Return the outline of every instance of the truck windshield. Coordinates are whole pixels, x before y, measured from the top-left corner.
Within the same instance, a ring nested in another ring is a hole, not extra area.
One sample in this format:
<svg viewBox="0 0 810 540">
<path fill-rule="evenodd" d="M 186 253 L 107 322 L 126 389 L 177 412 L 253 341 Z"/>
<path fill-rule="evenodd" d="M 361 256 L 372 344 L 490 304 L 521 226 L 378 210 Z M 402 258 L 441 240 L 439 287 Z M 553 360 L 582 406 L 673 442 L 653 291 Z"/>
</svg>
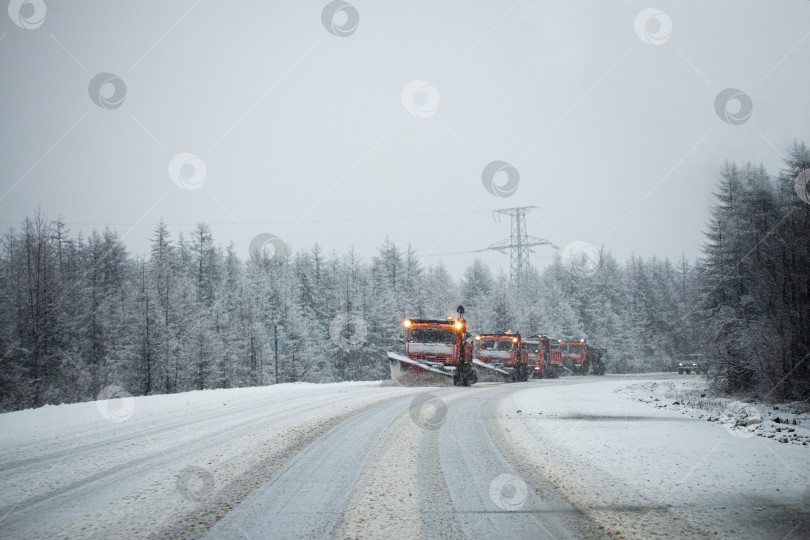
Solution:
<svg viewBox="0 0 810 540">
<path fill-rule="evenodd" d="M 564 353 L 568 353 L 579 354 L 582 352 L 582 345 L 580 344 L 566 344 L 561 346 Z"/>
<path fill-rule="evenodd" d="M 487 340 L 483 339 L 479 341 L 479 350 L 506 351 L 512 350 L 513 342 L 510 340 L 499 340 L 495 339 Z"/>
<path fill-rule="evenodd" d="M 410 330 L 408 341 L 412 343 L 434 343 L 453 344 L 456 340 L 456 334 L 453 330 L 440 328 L 414 328 Z"/>
<path fill-rule="evenodd" d="M 527 342 L 523 342 L 522 346 L 524 351 L 525 350 L 531 353 L 535 353 L 539 352 L 539 344 L 535 343 Z"/>
</svg>

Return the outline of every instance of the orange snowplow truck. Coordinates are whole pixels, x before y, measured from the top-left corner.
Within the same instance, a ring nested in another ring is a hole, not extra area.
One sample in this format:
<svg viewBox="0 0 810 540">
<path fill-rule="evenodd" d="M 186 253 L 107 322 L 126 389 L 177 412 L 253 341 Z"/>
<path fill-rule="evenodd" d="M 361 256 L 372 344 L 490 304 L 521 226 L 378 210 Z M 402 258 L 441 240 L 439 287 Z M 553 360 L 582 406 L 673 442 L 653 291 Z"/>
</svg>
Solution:
<svg viewBox="0 0 810 540">
<path fill-rule="evenodd" d="M 601 360 L 605 350 L 587 345 L 585 339 L 566 341 L 557 340 L 562 351 L 563 362 L 566 367 L 576 374 L 585 375 L 592 371 L 595 375 L 604 375 L 605 371 L 605 366 Z"/>
<path fill-rule="evenodd" d="M 496 371 L 513 382 L 528 380 L 527 352 L 521 348 L 521 335 L 508 331 L 502 334 L 481 334 L 475 336 L 475 353 L 476 365 Z"/>
<path fill-rule="evenodd" d="M 521 348 L 525 352 L 527 360 L 527 367 L 530 377 L 535 379 L 544 377 L 546 362 L 543 352 L 541 342 L 536 338 L 523 338 L 521 342 Z"/>
<path fill-rule="evenodd" d="M 554 339 L 544 335 L 538 335 L 538 339 L 545 364 L 542 372 L 543 378 L 557 378 L 561 375 L 563 361 L 561 349 L 559 345 L 559 340 Z"/>
<path fill-rule="evenodd" d="M 429 379 L 436 375 L 452 378 L 454 385 L 467 386 L 477 383 L 478 377 L 472 362 L 472 339 L 466 328 L 466 322 L 463 317 L 463 306 L 458 306 L 459 317 L 445 319 L 405 319 L 402 324 L 406 332 L 404 356 L 393 352 L 387 354 L 393 379 L 402 382 L 416 382 Z"/>
</svg>

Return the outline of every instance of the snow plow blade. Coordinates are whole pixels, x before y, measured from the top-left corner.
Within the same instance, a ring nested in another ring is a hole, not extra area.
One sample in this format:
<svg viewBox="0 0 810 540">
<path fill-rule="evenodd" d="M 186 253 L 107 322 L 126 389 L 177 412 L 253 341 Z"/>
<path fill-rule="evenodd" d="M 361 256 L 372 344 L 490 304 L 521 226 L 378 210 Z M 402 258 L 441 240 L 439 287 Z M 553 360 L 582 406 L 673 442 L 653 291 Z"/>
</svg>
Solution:
<svg viewBox="0 0 810 540">
<path fill-rule="evenodd" d="M 389 360 L 394 361 L 411 366 L 417 367 L 433 373 L 446 376 L 451 378 L 453 377 L 453 373 L 446 372 L 421 362 L 412 359 L 402 355 L 388 351 L 387 354 Z"/>
<path fill-rule="evenodd" d="M 500 368 L 495 367 L 485 363 L 473 357 L 473 364 L 480 367 L 487 369 L 507 377 L 510 377 L 510 373 Z"/>
</svg>

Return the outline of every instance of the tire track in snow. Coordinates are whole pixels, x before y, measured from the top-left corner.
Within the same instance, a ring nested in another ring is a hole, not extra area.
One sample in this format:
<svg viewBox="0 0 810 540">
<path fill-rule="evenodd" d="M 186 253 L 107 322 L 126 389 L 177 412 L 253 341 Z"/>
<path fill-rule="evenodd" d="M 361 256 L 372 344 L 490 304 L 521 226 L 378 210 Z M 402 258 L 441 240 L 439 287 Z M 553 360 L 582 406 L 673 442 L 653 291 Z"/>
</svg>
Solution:
<svg viewBox="0 0 810 540">
<path fill-rule="evenodd" d="M 337 537 L 342 538 L 363 538 L 374 537 L 397 538 L 423 538 L 427 536 L 423 524 L 422 501 L 425 495 L 420 487 L 428 481 L 421 465 L 421 443 L 428 430 L 416 424 L 410 416 L 410 404 L 408 410 L 401 413 L 396 417 L 374 447 L 349 501 Z M 438 397 L 446 404 L 455 399 L 462 399 L 469 390 L 465 389 L 441 389 L 425 388 L 421 393 L 429 393 Z M 437 477 L 434 470 L 432 476 Z"/>
<path fill-rule="evenodd" d="M 437 433 L 438 451 L 442 471 L 449 494 L 454 519 L 459 528 L 456 532 L 438 529 L 434 532 L 442 535 L 450 533 L 467 538 L 490 537 L 527 538 L 596 538 L 604 536 L 582 513 L 572 506 L 542 477 L 527 474 L 522 462 L 503 441 L 494 411 L 498 401 L 505 396 L 526 387 L 521 384 L 499 386 L 478 394 L 473 394 L 450 405 L 446 422 Z M 495 502 L 500 493 L 493 494 L 494 480 L 501 475 L 507 475 L 525 484 L 525 498 L 511 493 L 505 494 L 505 498 L 515 497 L 515 507 L 506 509 Z M 448 511 L 437 507 L 427 509 L 440 514 Z"/>
<path fill-rule="evenodd" d="M 250 469 L 217 492 L 216 496 L 157 533 L 151 536 L 152 540 L 163 539 L 174 539 L 199 538 L 205 535 L 211 527 L 248 497 L 264 483 L 290 466 L 290 462 L 301 452 L 335 428 L 355 415 L 364 413 L 386 402 L 370 404 L 362 408 L 317 424 L 296 427 L 297 435 L 290 444 L 271 453 Z M 395 395 L 389 400 L 398 399 Z"/>
<path fill-rule="evenodd" d="M 329 538 L 336 532 L 354 488 L 358 481 L 373 447 L 394 419 L 408 408 L 409 398 L 396 398 L 349 417 L 295 455 L 283 468 L 267 480 L 207 532 L 207 538 L 263 538 L 269 536 L 291 538 Z"/>
</svg>

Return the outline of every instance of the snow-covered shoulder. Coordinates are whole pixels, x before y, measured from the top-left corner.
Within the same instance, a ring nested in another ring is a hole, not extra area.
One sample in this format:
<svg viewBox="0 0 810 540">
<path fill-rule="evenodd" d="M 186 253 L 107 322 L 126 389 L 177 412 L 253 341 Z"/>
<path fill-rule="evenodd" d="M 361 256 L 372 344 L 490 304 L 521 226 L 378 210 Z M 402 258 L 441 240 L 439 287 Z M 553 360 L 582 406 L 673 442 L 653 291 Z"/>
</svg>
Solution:
<svg viewBox="0 0 810 540">
<path fill-rule="evenodd" d="M 4 449 L 27 440 L 32 441 L 43 437 L 56 438 L 61 434 L 72 435 L 83 429 L 120 430 L 121 425 L 137 426 L 158 419 L 166 420 L 248 404 L 259 404 L 265 398 L 316 396 L 326 392 L 348 391 L 354 388 L 380 387 L 381 381 L 345 382 L 324 384 L 294 383 L 242 388 L 201 390 L 178 393 L 134 397 L 125 392 L 111 393 L 108 400 L 45 406 L 0 414 L 0 432 L 3 436 L 0 446 L 0 456 Z"/>
<path fill-rule="evenodd" d="M 0 494 L 4 538 L 149 536 L 165 530 L 196 538 L 299 451 L 349 415 L 382 401 L 417 392 L 421 389 L 383 387 L 379 381 L 324 384 L 281 384 L 276 386 L 187 392 L 178 394 L 135 397 L 119 392 L 109 400 L 45 407 L 0 415 L 0 479 L 5 487 Z"/>
<path fill-rule="evenodd" d="M 750 435 L 772 439 L 785 444 L 796 444 L 810 447 L 810 406 L 805 402 L 799 402 L 776 405 L 753 400 L 741 400 L 713 395 L 707 388 L 707 382 L 703 379 L 690 377 L 685 379 L 643 382 L 619 387 L 616 392 L 628 399 L 644 403 L 659 409 L 668 409 L 694 418 L 718 423 L 735 435 L 744 437 Z"/>
<path fill-rule="evenodd" d="M 577 506 L 610 534 L 629 538 L 721 536 L 732 537 L 783 538 L 810 517 L 806 499 L 810 482 L 808 447 L 783 444 L 725 428 L 720 424 L 685 415 L 669 407 L 656 407 L 629 397 L 641 385 L 659 384 L 669 376 L 659 375 L 648 381 L 614 378 L 569 380 L 559 386 L 537 385 L 506 397 L 499 406 L 499 419 L 506 434 L 519 453 L 551 481 Z"/>
</svg>

